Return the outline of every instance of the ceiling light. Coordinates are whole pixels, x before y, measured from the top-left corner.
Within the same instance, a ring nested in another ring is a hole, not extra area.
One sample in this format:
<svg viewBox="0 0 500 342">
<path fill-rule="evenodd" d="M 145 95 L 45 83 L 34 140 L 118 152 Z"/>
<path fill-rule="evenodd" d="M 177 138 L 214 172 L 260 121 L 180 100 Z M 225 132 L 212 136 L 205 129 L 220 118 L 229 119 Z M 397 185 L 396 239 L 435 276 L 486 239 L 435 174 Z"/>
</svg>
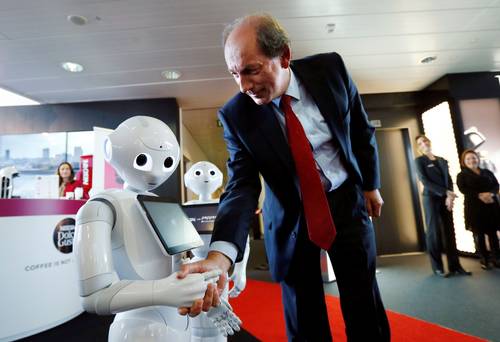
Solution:
<svg viewBox="0 0 500 342">
<path fill-rule="evenodd" d="M 176 80 L 180 78 L 182 74 L 181 73 L 180 71 L 172 70 L 166 70 L 161 73 L 161 74 L 165 79 L 170 80 Z"/>
<path fill-rule="evenodd" d="M 61 67 L 65 70 L 69 72 L 76 73 L 81 72 L 84 70 L 83 66 L 77 63 L 71 62 L 63 62 L 62 64 L 61 62 Z"/>
<path fill-rule="evenodd" d="M 327 24 L 326 25 L 327 33 L 333 33 L 335 30 L 336 24 L 334 23 L 329 23 Z"/>
<path fill-rule="evenodd" d="M 86 17 L 78 15 L 69 15 L 68 17 L 67 15 L 67 20 L 72 23 L 78 26 L 82 26 L 87 24 L 88 23 L 88 19 Z"/>
<path fill-rule="evenodd" d="M 436 60 L 437 60 L 437 56 L 430 56 L 426 57 L 421 60 L 420 61 L 421 64 L 427 64 L 432 62 Z"/>
</svg>

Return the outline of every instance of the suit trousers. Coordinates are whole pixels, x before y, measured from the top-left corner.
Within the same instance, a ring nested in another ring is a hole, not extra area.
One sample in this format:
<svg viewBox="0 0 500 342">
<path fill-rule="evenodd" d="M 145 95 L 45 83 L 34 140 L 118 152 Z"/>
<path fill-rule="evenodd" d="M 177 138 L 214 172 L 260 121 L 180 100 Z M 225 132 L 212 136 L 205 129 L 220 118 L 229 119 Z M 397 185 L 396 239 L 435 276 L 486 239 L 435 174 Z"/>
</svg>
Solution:
<svg viewBox="0 0 500 342">
<path fill-rule="evenodd" d="M 454 229 L 452 213 L 448 211 L 445 205 L 445 201 L 446 197 L 424 195 L 423 200 L 427 230 L 426 233 L 426 240 L 427 248 L 430 258 L 433 271 L 444 271 L 443 261 L 441 256 L 443 249 L 446 254 L 448 266 L 448 270 L 451 272 L 455 271 L 461 267 L 459 261 Z"/>
<path fill-rule="evenodd" d="M 337 236 L 328 253 L 334 269 L 340 296 L 341 308 L 346 327 L 347 341 L 390 341 L 390 330 L 384 307 L 380 295 L 375 275 L 376 250 L 373 226 L 367 214 L 363 194 L 360 187 L 347 180 L 337 189 L 327 194 L 328 200 L 337 230 Z M 320 248 L 308 240 L 307 229 L 303 219 L 297 235 L 296 248 L 290 271 L 281 284 L 287 331 L 288 341 L 331 341 L 332 337 L 329 325 L 320 266 Z"/>
</svg>

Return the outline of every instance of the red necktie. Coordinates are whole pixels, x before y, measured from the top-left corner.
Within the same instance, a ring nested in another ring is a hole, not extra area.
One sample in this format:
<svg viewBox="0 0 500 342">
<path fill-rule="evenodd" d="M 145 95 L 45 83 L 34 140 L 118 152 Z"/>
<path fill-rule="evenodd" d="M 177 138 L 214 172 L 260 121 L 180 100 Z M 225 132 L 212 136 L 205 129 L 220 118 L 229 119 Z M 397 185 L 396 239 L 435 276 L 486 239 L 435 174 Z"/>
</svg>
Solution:
<svg viewBox="0 0 500 342">
<path fill-rule="evenodd" d="M 309 238 L 312 242 L 324 250 L 328 250 L 335 239 L 336 233 L 336 229 L 330 211 L 328 203 L 313 156 L 310 145 L 303 128 L 300 122 L 291 107 L 291 97 L 287 95 L 283 95 L 280 102 L 280 106 L 285 114 L 288 141 L 292 154 L 294 160 L 302 197 L 302 201 L 307 225 Z"/>
</svg>

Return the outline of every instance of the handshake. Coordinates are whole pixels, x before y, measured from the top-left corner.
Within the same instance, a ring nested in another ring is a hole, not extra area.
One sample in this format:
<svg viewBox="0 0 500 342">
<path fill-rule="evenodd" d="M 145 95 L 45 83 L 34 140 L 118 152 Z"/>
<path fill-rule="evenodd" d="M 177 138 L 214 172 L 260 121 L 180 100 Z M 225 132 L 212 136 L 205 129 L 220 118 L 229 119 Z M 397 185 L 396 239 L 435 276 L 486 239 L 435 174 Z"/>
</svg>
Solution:
<svg viewBox="0 0 500 342">
<path fill-rule="evenodd" d="M 157 296 L 161 296 L 163 301 L 168 303 L 169 306 L 175 306 L 179 308 L 178 312 L 182 315 L 188 314 L 192 317 L 197 316 L 200 312 L 188 308 L 195 308 L 200 306 L 204 298 L 210 293 L 214 298 L 212 306 L 204 306 L 203 311 L 206 311 L 207 316 L 214 324 L 223 336 L 233 335 L 235 331 L 240 331 L 241 321 L 233 311 L 229 303 L 218 295 L 218 292 L 214 297 L 213 292 L 216 283 L 220 277 L 226 278 L 226 277 L 219 268 L 201 273 L 191 273 L 186 275 L 182 278 L 176 273 L 155 282 L 153 293 Z M 160 289 L 168 289 L 168 291 L 163 291 Z"/>
</svg>

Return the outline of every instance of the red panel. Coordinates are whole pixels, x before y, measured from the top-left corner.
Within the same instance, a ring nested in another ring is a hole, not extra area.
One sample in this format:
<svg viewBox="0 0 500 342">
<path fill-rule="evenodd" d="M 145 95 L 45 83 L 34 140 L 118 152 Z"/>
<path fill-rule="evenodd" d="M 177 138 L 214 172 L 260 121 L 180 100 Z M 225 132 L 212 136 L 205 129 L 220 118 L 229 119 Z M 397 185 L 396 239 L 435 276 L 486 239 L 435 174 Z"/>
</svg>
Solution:
<svg viewBox="0 0 500 342">
<path fill-rule="evenodd" d="M 79 209 L 87 201 L 79 200 L 51 199 L 0 199 L 0 217 L 25 216 L 50 215 L 72 215 L 77 213 Z"/>
</svg>

